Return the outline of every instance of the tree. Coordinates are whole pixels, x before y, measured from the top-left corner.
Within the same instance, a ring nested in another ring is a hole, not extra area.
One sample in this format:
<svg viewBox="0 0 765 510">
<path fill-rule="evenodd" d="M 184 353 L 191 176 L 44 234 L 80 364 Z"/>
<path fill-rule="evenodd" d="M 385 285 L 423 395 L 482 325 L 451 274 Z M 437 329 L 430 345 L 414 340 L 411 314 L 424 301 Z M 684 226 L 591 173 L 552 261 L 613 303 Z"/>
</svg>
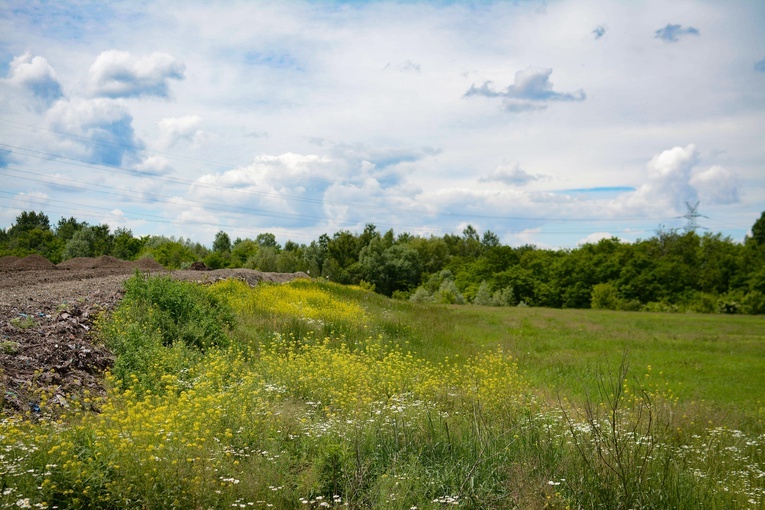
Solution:
<svg viewBox="0 0 765 510">
<path fill-rule="evenodd" d="M 216 234 L 213 246 L 213 252 L 221 254 L 226 253 L 230 253 L 232 249 L 232 245 L 231 240 L 228 234 L 224 231 L 220 231 Z"/>
<path fill-rule="evenodd" d="M 71 239 L 65 245 L 62 255 L 63 259 L 70 259 L 76 257 L 95 257 L 109 254 L 113 251 L 114 239 L 109 232 L 109 225 L 98 225 L 83 228 L 75 232 Z"/>
<path fill-rule="evenodd" d="M 88 226 L 88 222 L 79 222 L 76 218 L 72 217 L 66 219 L 61 217 L 56 227 L 55 232 L 56 236 L 65 243 L 71 239 L 76 232 Z"/>
<path fill-rule="evenodd" d="M 135 260 L 143 245 L 143 240 L 138 238 L 134 238 L 131 230 L 124 227 L 119 227 L 114 231 L 113 238 L 114 239 L 111 255 L 118 258 L 126 260 Z"/>
<path fill-rule="evenodd" d="M 482 236 L 481 243 L 486 249 L 493 248 L 500 246 L 500 240 L 498 236 L 490 230 L 486 230 Z"/>
<path fill-rule="evenodd" d="M 244 267 L 248 260 L 256 255 L 259 249 L 258 243 L 250 239 L 243 240 L 239 240 L 233 247 L 231 251 L 231 265 L 234 267 Z"/>
<path fill-rule="evenodd" d="M 422 264 L 418 252 L 407 244 L 395 244 L 386 247 L 386 242 L 384 238 L 376 238 L 360 252 L 359 259 L 363 278 L 368 282 L 375 285 L 376 292 L 389 296 L 398 290 L 410 290 L 418 285 L 422 272 Z"/>
<path fill-rule="evenodd" d="M 43 213 L 29 212 L 23 211 L 16 219 L 15 224 L 10 227 L 8 231 L 9 238 L 12 238 L 22 233 L 37 229 L 48 231 L 50 230 L 50 225 L 49 218 Z"/>
<path fill-rule="evenodd" d="M 752 235 L 751 239 L 758 245 L 765 246 L 765 210 L 759 218 L 752 227 Z"/>
<path fill-rule="evenodd" d="M 271 233 L 260 233 L 256 238 L 256 243 L 262 248 L 272 248 L 277 252 L 280 248 L 280 247 L 276 240 L 275 235 Z"/>
</svg>

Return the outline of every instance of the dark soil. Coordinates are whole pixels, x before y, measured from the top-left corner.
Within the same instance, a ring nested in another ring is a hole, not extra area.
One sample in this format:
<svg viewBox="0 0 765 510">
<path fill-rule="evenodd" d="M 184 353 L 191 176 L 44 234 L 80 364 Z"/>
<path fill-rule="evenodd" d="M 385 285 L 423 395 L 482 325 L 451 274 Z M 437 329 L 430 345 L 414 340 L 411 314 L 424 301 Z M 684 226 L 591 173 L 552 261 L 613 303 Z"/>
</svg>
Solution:
<svg viewBox="0 0 765 510">
<path fill-rule="evenodd" d="M 82 401 L 86 394 L 96 397 L 105 395 L 103 372 L 112 364 L 113 356 L 93 335 L 93 324 L 98 315 L 113 308 L 123 296 L 122 282 L 137 272 L 155 274 L 169 274 L 178 279 L 203 283 L 209 283 L 228 278 L 237 278 L 253 285 L 266 281 L 282 283 L 301 277 L 309 278 L 307 274 L 264 273 L 247 269 L 223 269 L 208 271 L 188 270 L 168 271 L 151 258 L 132 262 L 109 257 L 71 259 L 56 266 L 37 254 L 22 258 L 14 257 L 0 257 L 0 402 L 3 414 L 26 414 L 33 416 L 70 407 L 74 400 Z M 39 407 L 43 393 L 47 395 L 48 405 L 41 411 Z"/>
</svg>

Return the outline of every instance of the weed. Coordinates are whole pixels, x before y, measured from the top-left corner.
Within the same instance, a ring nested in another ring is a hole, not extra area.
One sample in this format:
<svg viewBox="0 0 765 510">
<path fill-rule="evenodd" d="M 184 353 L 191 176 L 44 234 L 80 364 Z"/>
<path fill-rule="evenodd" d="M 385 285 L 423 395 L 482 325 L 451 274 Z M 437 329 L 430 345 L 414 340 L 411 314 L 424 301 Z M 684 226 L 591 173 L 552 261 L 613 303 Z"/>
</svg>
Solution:
<svg viewBox="0 0 765 510">
<path fill-rule="evenodd" d="M 33 317 L 29 316 L 25 314 L 21 314 L 21 315 L 10 320 L 10 324 L 15 327 L 22 330 L 31 329 L 38 325 L 37 324 Z"/>
</svg>

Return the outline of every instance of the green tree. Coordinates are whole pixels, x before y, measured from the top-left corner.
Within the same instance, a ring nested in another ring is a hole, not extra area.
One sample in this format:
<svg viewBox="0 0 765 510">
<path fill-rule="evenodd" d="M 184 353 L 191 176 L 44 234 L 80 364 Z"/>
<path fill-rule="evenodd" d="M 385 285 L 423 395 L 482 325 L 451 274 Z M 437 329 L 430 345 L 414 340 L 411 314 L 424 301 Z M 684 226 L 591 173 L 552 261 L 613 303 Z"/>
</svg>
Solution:
<svg viewBox="0 0 765 510">
<path fill-rule="evenodd" d="M 244 267 L 248 260 L 253 257 L 258 253 L 259 247 L 258 243 L 250 239 L 246 239 L 244 240 L 238 240 L 233 246 L 231 250 L 231 265 L 234 267 Z"/>
<path fill-rule="evenodd" d="M 753 224 L 752 229 L 752 234 L 751 238 L 753 242 L 761 246 L 765 246 L 765 210 L 761 215 L 759 219 Z"/>
<path fill-rule="evenodd" d="M 372 240 L 369 245 L 362 249 L 358 259 L 363 279 L 370 283 L 375 285 L 375 291 L 390 297 L 395 291 L 408 291 L 418 285 L 422 272 L 422 264 L 418 252 L 407 244 L 395 244 L 389 245 L 385 238 L 377 238 Z"/>
<path fill-rule="evenodd" d="M 37 229 L 44 231 L 50 231 L 50 222 L 48 216 L 41 212 L 37 213 L 33 211 L 31 212 L 23 211 L 20 215 L 16 217 L 15 223 L 9 228 L 7 233 L 10 238 L 20 235 L 22 233 Z"/>
<path fill-rule="evenodd" d="M 275 235 L 271 233 L 260 233 L 256 238 L 256 243 L 262 248 L 272 248 L 277 251 L 281 248 L 280 247 L 276 240 Z"/>
<path fill-rule="evenodd" d="M 113 245 L 111 255 L 124 260 L 133 260 L 137 257 L 143 246 L 144 240 L 134 237 L 132 231 L 125 227 L 118 227 L 113 234 Z"/>
<path fill-rule="evenodd" d="M 79 222 L 76 218 L 72 217 L 68 218 L 61 217 L 58 222 L 55 231 L 56 236 L 65 243 L 71 239 L 76 232 L 88 226 L 88 222 Z"/>
<path fill-rule="evenodd" d="M 490 230 L 486 230 L 483 235 L 481 239 L 481 243 L 485 249 L 497 248 L 501 244 L 498 236 Z"/>
<path fill-rule="evenodd" d="M 231 240 L 228 234 L 223 231 L 219 231 L 216 235 L 213 244 L 213 252 L 221 254 L 226 253 L 230 253 L 232 249 L 232 245 Z"/>
</svg>

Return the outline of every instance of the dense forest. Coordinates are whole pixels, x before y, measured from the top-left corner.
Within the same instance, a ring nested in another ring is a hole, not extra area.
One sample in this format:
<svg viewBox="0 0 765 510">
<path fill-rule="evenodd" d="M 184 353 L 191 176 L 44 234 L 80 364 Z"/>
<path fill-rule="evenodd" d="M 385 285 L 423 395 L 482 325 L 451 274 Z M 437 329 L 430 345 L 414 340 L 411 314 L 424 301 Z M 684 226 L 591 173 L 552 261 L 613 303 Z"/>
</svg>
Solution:
<svg viewBox="0 0 765 510">
<path fill-rule="evenodd" d="M 22 212 L 8 230 L 0 230 L 0 256 L 39 254 L 56 264 L 69 258 L 107 255 L 129 260 L 150 256 L 167 268 L 183 268 L 202 260 L 209 268 L 240 267 L 279 272 L 303 271 L 341 283 L 359 285 L 394 298 L 425 302 L 503 306 L 536 306 L 564 308 L 765 314 L 765 211 L 752 227 L 752 235 L 741 244 L 719 234 L 659 229 L 653 237 L 627 244 L 613 237 L 572 249 L 549 250 L 531 246 L 511 247 L 502 245 L 497 235 L 488 230 L 481 235 L 470 225 L 459 235 L 421 237 L 403 233 L 397 235 L 391 230 L 381 233 L 370 223 L 360 234 L 342 230 L 331 235 L 324 234 L 308 245 L 287 241 L 282 247 L 272 233 L 261 233 L 254 239 L 234 239 L 220 230 L 211 249 L 188 239 L 159 236 L 135 237 L 129 229 L 97 225 L 62 217 L 54 226 L 43 212 Z"/>
</svg>

